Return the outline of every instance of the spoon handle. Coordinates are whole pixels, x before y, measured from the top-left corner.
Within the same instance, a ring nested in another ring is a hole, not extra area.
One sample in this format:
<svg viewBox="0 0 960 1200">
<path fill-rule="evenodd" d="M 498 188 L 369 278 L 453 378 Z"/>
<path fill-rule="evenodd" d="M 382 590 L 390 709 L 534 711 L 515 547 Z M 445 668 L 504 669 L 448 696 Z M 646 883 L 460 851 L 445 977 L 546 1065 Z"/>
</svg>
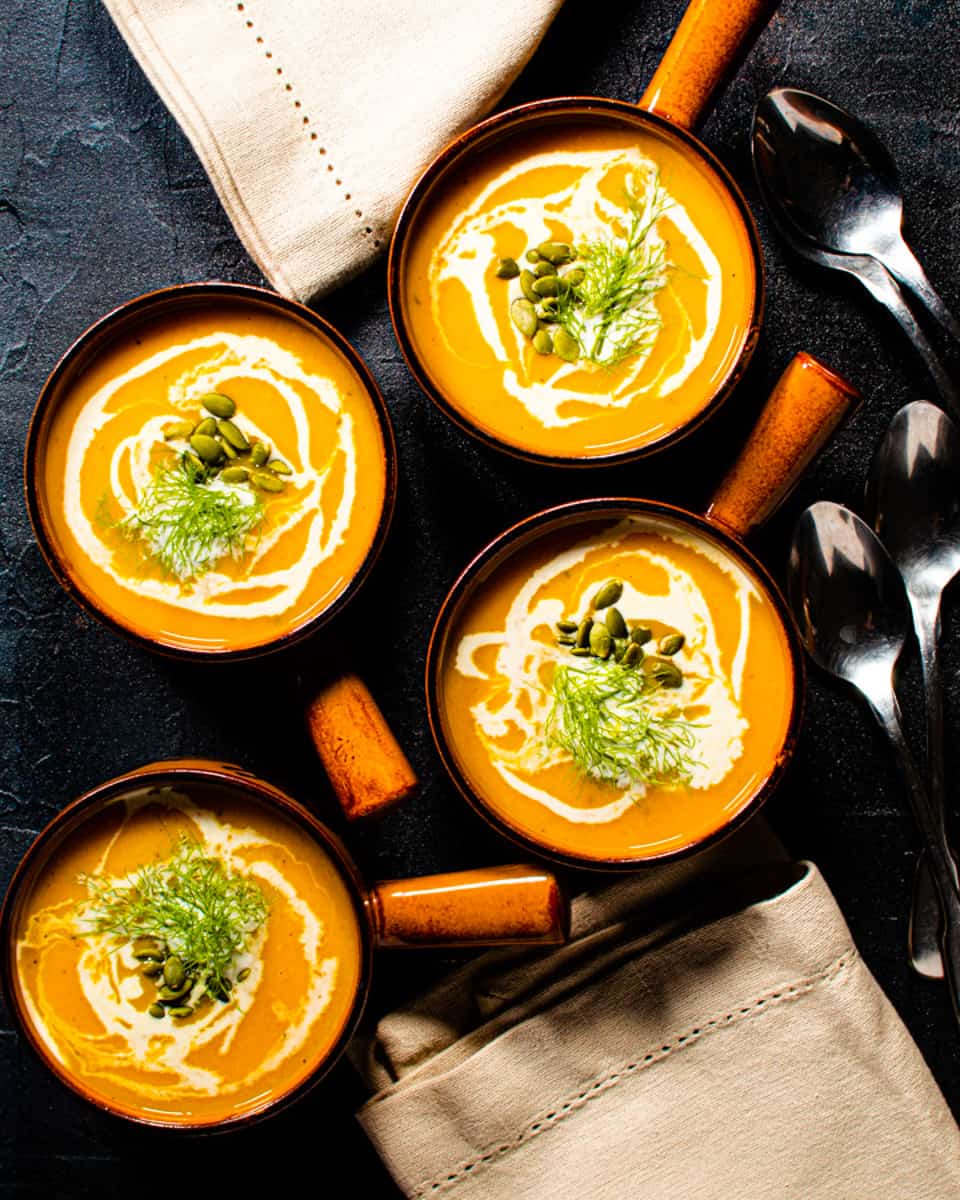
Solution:
<svg viewBox="0 0 960 1200">
<path fill-rule="evenodd" d="M 956 342 L 960 346 L 960 324 L 948 309 L 928 279 L 921 265 L 905 241 L 898 239 L 884 252 L 881 262 L 883 266 L 903 284 L 910 289 L 925 306 L 940 326 Z"/>
<path fill-rule="evenodd" d="M 856 277 L 872 296 L 888 310 L 910 339 L 923 360 L 938 389 L 940 396 L 947 404 L 956 418 L 960 420 L 960 394 L 904 300 L 902 293 L 894 280 L 877 260 L 863 256 L 857 256 L 855 266 L 851 264 L 844 268 Z"/>
<path fill-rule="evenodd" d="M 892 686 L 867 697 L 872 710 L 887 736 L 894 751 L 898 767 L 907 789 L 910 805 L 924 842 L 932 877 L 939 897 L 943 918 L 941 952 L 956 1021 L 960 1024 L 960 895 L 957 890 L 955 865 L 943 835 L 942 825 L 937 820 L 923 780 L 910 753 L 903 735 L 898 704 Z"/>
</svg>

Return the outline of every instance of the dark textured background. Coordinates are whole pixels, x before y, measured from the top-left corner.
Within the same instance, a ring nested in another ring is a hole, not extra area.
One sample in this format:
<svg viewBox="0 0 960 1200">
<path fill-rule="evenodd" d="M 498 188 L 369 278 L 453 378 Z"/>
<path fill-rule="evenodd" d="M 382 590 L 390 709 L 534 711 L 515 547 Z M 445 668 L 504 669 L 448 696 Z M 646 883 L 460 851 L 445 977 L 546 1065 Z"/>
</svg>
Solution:
<svg viewBox="0 0 960 1200">
<path fill-rule="evenodd" d="M 137 293 L 169 283 L 215 278 L 262 282 L 234 235 L 190 148 L 134 63 L 103 9 L 91 0 L 3 0 L 0 6 L 0 605 L 0 885 L 37 832 L 64 803 L 93 784 L 147 760 L 184 754 L 226 757 L 264 774 L 338 824 L 297 712 L 295 673 L 309 679 L 317 645 L 267 665 L 219 669 L 174 666 L 114 638 L 78 610 L 55 585 L 32 540 L 21 496 L 21 455 L 30 412 L 41 383 L 59 355 L 92 319 Z M 508 523 L 553 501 L 593 494 L 646 494 L 696 506 L 707 497 L 773 381 L 794 350 L 805 347 L 848 375 L 867 395 L 864 408 L 812 471 L 758 545 L 779 578 L 792 521 L 804 505 L 824 496 L 857 505 L 870 452 L 900 404 L 931 393 L 922 368 L 891 322 L 852 284 L 802 265 L 783 252 L 758 207 L 747 158 L 752 105 L 767 88 L 783 81 L 821 92 L 871 122 L 893 151 L 905 180 L 908 233 L 948 303 L 960 309 L 960 261 L 956 252 L 960 199 L 960 6 L 953 0 L 850 0 L 843 4 L 786 0 L 704 130 L 705 140 L 728 162 L 758 214 L 770 272 L 766 329 L 746 382 L 708 430 L 656 462 L 611 472 L 570 474 L 517 465 L 479 448 L 442 418 L 419 393 L 397 351 L 386 311 L 383 264 L 318 306 L 359 347 L 387 397 L 400 443 L 401 496 L 391 542 L 371 585 L 339 628 L 348 640 L 367 621 L 383 631 L 373 650 L 359 649 L 362 666 L 424 781 L 419 798 L 375 828 L 350 834 L 367 873 L 386 876 L 508 859 L 512 852 L 471 814 L 442 775 L 425 727 L 421 680 L 425 639 L 442 593 L 471 553 Z M 104 1119 L 65 1092 L 33 1061 L 0 1013 L 0 1186 L 19 1195 L 252 1195 L 262 1182 L 299 1175 L 327 1194 L 330 1152 L 356 1173 L 351 1189 L 371 1198 L 399 1195 L 351 1120 L 361 1091 L 346 1065 L 292 1110 L 238 1135 L 172 1140 Z M 960 1114 L 960 1046 L 944 988 L 911 975 L 904 952 L 913 839 L 890 760 L 862 709 L 821 677 L 811 678 L 806 723 L 790 778 L 766 811 L 792 851 L 821 865 L 865 958 L 912 1032 L 956 1114 Z M 567 92 L 638 98 L 680 14 L 681 0 L 569 0 L 507 102 Z M 960 765 L 960 620 L 948 602 L 944 622 L 950 793 L 955 803 Z M 415 986 L 413 963 L 381 957 L 373 1008 Z M 903 690 L 909 717 L 917 724 L 915 670 L 908 664 Z M 420 966 L 435 971 L 444 961 L 431 955 Z"/>
</svg>

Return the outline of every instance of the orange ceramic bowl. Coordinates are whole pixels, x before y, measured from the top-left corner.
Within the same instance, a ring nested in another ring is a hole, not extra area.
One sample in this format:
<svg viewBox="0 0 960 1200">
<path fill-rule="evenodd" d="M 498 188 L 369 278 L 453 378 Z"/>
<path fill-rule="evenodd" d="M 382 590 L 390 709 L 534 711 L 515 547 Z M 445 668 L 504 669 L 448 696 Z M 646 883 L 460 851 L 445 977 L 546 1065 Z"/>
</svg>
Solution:
<svg viewBox="0 0 960 1200">
<path fill-rule="evenodd" d="M 66 807 L 37 837 L 12 878 L 0 917 L 0 980 L 13 1017 L 28 1044 L 61 1082 L 97 1108 L 136 1123 L 183 1131 L 233 1129 L 282 1109 L 315 1085 L 336 1061 L 356 1028 L 369 990 L 373 948 L 562 942 L 569 917 L 554 877 L 538 868 L 519 865 L 366 886 L 341 841 L 299 802 L 240 768 L 201 759 L 151 764 L 99 785 Z M 68 916 L 87 896 L 83 873 L 125 879 L 145 863 L 165 861 L 183 833 L 207 845 L 220 836 L 239 869 L 262 888 L 269 905 L 264 937 L 243 978 L 237 972 L 228 1003 L 202 1002 L 186 1020 L 153 1018 L 146 1010 L 154 993 L 130 947 L 81 936 Z"/>
<path fill-rule="evenodd" d="M 95 323 L 69 349 L 43 385 L 31 422 L 25 452 L 26 502 L 38 544 L 56 579 L 79 604 L 110 628 L 166 656 L 226 660 L 255 657 L 295 643 L 325 625 L 343 609 L 368 576 L 385 541 L 393 511 L 397 478 L 395 440 L 386 407 L 368 368 L 343 336 L 310 309 L 261 288 L 219 282 L 182 285 L 137 297 Z M 181 578 L 161 550 L 172 545 L 162 527 L 136 517 L 151 478 L 181 450 L 181 441 L 166 442 L 169 431 L 207 415 L 200 405 L 200 395 L 217 390 L 229 393 L 239 406 L 235 420 L 293 466 L 279 495 L 241 484 L 238 491 L 261 504 L 264 517 L 236 560 L 225 550 L 199 578 Z"/>
</svg>

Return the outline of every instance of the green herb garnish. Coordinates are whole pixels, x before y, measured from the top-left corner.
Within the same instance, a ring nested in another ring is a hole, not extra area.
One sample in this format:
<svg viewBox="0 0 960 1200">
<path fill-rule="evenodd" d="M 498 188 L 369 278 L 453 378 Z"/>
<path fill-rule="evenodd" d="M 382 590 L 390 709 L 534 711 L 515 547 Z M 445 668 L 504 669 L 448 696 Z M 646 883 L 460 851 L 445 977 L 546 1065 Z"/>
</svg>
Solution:
<svg viewBox="0 0 960 1200">
<path fill-rule="evenodd" d="M 80 877 L 90 896 L 80 911 L 90 934 L 108 934 L 127 942 L 140 938 L 153 938 L 179 959 L 185 976 L 202 985 L 210 997 L 226 998 L 233 984 L 228 972 L 268 916 L 268 904 L 259 887 L 249 879 L 229 872 L 219 859 L 206 853 L 201 843 L 185 836 L 180 839 L 169 859 L 141 867 L 132 880 L 120 882 L 89 876 Z"/>
<path fill-rule="evenodd" d="M 651 702 L 663 687 L 654 676 L 611 660 L 593 658 L 573 664 L 557 664 L 552 678 L 553 703 L 544 728 L 548 744 L 567 750 L 579 769 L 597 779 L 624 785 L 674 785 L 688 782 L 697 760 L 692 756 L 696 748 L 695 727 L 688 722 L 657 710 Z"/>
<path fill-rule="evenodd" d="M 248 547 L 248 541 L 262 523 L 264 511 L 263 500 L 246 486 L 233 486 L 214 480 L 207 480 L 203 472 L 182 459 L 176 465 L 158 467 L 152 482 L 144 491 L 137 509 L 121 524 L 127 533 L 140 537 L 166 572 L 184 581 L 192 579 L 210 570 L 224 557 L 240 558 Z"/>
</svg>

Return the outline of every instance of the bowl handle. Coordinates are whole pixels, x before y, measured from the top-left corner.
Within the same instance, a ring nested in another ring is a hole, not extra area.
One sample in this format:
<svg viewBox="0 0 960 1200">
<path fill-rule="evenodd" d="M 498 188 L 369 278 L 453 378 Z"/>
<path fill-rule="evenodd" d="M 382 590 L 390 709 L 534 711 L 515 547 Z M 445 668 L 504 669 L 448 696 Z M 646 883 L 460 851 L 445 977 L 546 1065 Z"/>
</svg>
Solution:
<svg viewBox="0 0 960 1200">
<path fill-rule="evenodd" d="M 848 381 L 804 351 L 796 354 L 776 384 L 742 450 L 718 488 L 705 514 L 707 518 L 741 539 L 770 516 L 786 498 L 810 463 L 837 429 L 857 409 L 863 397 Z"/>
<path fill-rule="evenodd" d="M 510 865 L 380 883 L 369 892 L 367 899 L 378 944 L 389 948 L 526 944 L 560 944 L 567 938 L 570 912 L 555 876 L 538 866 Z"/>
<path fill-rule="evenodd" d="M 349 672 L 337 676 L 325 684 L 307 705 L 306 720 L 308 731 L 346 817 L 351 820 L 371 815 L 392 806 L 411 794 L 419 781 L 368 688 L 358 676 Z"/>
<path fill-rule="evenodd" d="M 776 6 L 777 0 L 691 0 L 681 21 L 651 81 L 639 102 L 641 108 L 690 130 L 696 127 L 712 105 L 715 94 L 727 79 L 734 75 Z"/>
</svg>

